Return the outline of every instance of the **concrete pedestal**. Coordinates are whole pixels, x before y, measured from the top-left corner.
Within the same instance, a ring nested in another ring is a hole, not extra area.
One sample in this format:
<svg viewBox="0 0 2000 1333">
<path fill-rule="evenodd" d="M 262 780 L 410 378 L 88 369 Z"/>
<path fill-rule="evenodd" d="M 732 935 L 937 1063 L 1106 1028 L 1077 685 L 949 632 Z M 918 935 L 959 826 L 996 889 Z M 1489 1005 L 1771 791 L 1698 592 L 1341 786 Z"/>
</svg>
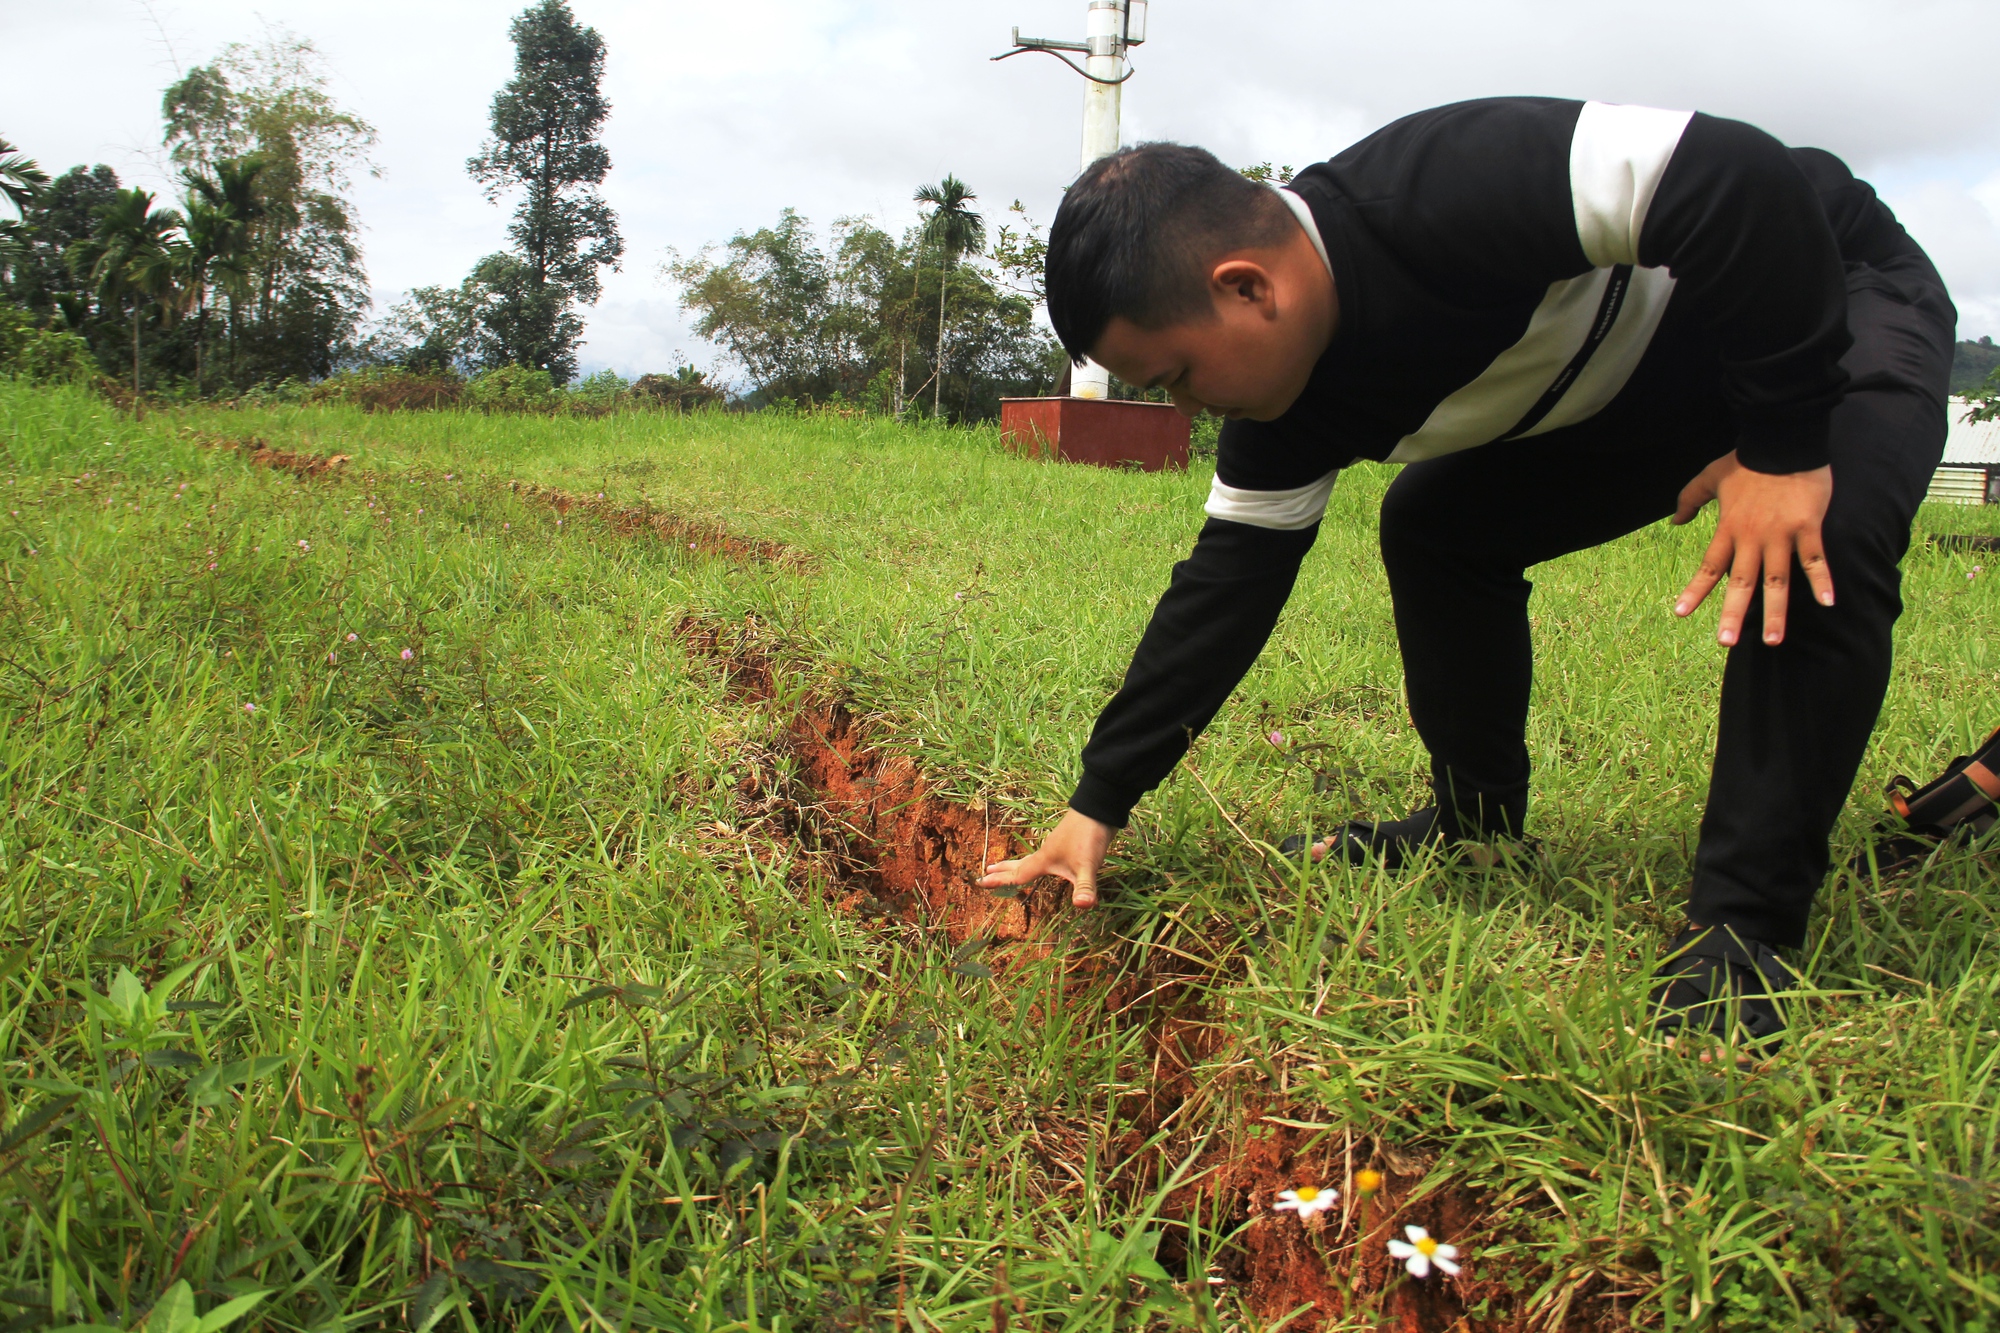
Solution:
<svg viewBox="0 0 2000 1333">
<path fill-rule="evenodd" d="M 1069 397 L 1002 399 L 1001 424 L 1003 439 L 1015 450 L 1036 456 L 1109 467 L 1136 466 L 1145 471 L 1188 467 L 1190 448 L 1190 422 L 1170 405 Z"/>
</svg>

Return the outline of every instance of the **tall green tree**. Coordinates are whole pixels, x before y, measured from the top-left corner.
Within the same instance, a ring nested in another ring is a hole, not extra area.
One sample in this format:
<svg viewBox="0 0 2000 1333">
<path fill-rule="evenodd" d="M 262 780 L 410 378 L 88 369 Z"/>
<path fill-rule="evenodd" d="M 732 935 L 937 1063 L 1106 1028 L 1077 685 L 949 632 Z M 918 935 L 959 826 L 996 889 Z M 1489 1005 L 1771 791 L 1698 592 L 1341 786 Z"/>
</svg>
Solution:
<svg viewBox="0 0 2000 1333">
<path fill-rule="evenodd" d="M 185 242 L 177 235 L 184 221 L 179 213 L 170 209 L 154 209 L 152 193 L 135 188 L 121 191 L 99 216 L 94 233 L 73 250 L 72 267 L 87 277 L 101 304 L 129 303 L 131 311 L 132 380 L 135 412 L 141 412 L 141 319 L 148 303 L 156 307 L 166 323 L 178 309 L 179 279 L 185 266 Z"/>
<path fill-rule="evenodd" d="M 167 89 L 162 101 L 166 145 L 175 164 L 222 185 L 227 162 L 260 161 L 250 187 L 255 216 L 238 209 L 248 224 L 231 267 L 237 279 L 231 298 L 231 375 L 246 382 L 329 374 L 351 340 L 370 299 L 359 244 L 359 226 L 348 198 L 356 170 L 374 170 L 367 159 L 377 137 L 371 125 L 337 105 L 323 61 L 310 41 L 279 30 L 259 45 L 232 44 L 213 62 L 193 69 Z"/>
<path fill-rule="evenodd" d="M 716 264 L 706 251 L 687 259 L 673 257 L 666 270 L 684 289 L 684 307 L 699 314 L 694 328 L 699 336 L 721 343 L 769 398 L 823 397 L 854 386 L 850 377 L 845 382 L 825 337 L 839 319 L 829 257 L 819 249 L 808 222 L 795 209 L 783 209 L 776 226 L 734 236 L 726 246 L 727 261 Z"/>
<path fill-rule="evenodd" d="M 228 299 L 228 335 L 229 373 L 234 376 L 238 309 L 250 292 L 256 269 L 258 227 L 269 215 L 258 186 L 267 164 L 262 156 L 256 153 L 215 162 L 212 176 L 190 168 L 185 173 L 188 186 L 186 232 L 189 244 L 188 267 L 197 302 L 196 377 L 198 391 L 206 392 L 204 352 L 208 339 L 208 316 L 212 293 L 219 291 Z"/>
<path fill-rule="evenodd" d="M 116 198 L 120 183 L 111 168 L 100 164 L 93 168 L 74 167 L 38 191 L 24 211 L 18 231 L 22 249 L 17 253 L 5 286 L 6 298 L 29 311 L 41 325 L 59 325 L 87 337 L 106 371 L 115 371 L 122 353 L 124 329 L 122 312 L 106 312 L 107 320 L 94 319 L 89 284 L 69 267 L 68 255 L 73 246 L 92 235 L 98 214 Z"/>
<path fill-rule="evenodd" d="M 575 304 L 595 304 L 601 293 L 599 269 L 618 269 L 624 248 L 615 214 L 597 191 L 612 163 L 598 135 L 611 109 L 601 90 L 606 45 L 594 29 L 579 25 L 565 0 L 542 0 L 516 17 L 509 30 L 516 49 L 515 75 L 492 100 L 492 137 L 467 166 L 494 203 L 518 190 L 520 197 L 509 232 L 518 266 L 490 268 L 493 299 L 486 328 L 507 361 L 549 371 L 558 384 L 573 378 L 583 325 Z"/>
<path fill-rule="evenodd" d="M 946 300 L 950 277 L 960 255 L 981 253 L 985 243 L 985 226 L 983 216 L 969 208 L 978 198 L 963 181 L 948 173 L 939 183 L 918 187 L 913 199 L 931 209 L 923 225 L 923 236 L 940 250 L 940 266 L 938 340 L 933 370 L 934 394 L 933 417 L 940 413 L 945 371 Z"/>
</svg>

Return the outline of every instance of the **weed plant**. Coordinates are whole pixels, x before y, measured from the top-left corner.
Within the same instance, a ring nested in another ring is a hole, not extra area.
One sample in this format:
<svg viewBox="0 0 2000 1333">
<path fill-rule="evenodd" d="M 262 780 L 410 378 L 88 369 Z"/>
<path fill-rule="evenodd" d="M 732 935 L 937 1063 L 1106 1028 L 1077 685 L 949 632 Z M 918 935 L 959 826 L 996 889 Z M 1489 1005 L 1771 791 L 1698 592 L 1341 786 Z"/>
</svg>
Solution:
<svg viewBox="0 0 2000 1333">
<path fill-rule="evenodd" d="M 1270 845 L 1363 812 L 1398 813 L 1424 799 L 1372 529 L 1386 469 L 1347 475 L 1272 647 L 1179 775 L 1146 802 L 1115 854 L 1106 907 L 986 970 L 920 927 L 865 926 L 831 908 L 822 866 L 744 795 L 784 789 L 775 715 L 735 701 L 673 639 L 682 617 L 756 618 L 782 647 L 780 694 L 843 693 L 950 791 L 1044 823 L 1062 804 L 1080 743 L 1199 518 L 1205 475 L 1129 475 L 1011 458 L 992 435 L 805 417 L 615 416 L 593 421 L 289 406 L 119 419 L 78 392 L 0 385 L 8 523 L 0 745 L 6 778 L 2 1282 L 21 1325 L 133 1324 L 187 1281 L 200 1311 L 262 1293 L 248 1317 L 282 1328 L 598 1325 L 671 1328 L 1256 1325 L 1229 1278 L 1242 1227 L 1291 1226 L 1257 1193 L 1191 1216 L 1167 1198 L 1263 1133 L 1297 1134 L 1300 1156 L 1356 1141 L 1410 1168 L 1409 1217 L 1454 1190 L 1485 1200 L 1483 1231 L 1448 1237 L 1487 1285 L 1470 1315 L 1676 1328 L 1989 1330 L 2000 1313 L 1995 862 L 1990 849 L 1949 848 L 1911 876 L 1836 875 L 1816 911 L 1791 1040 L 1768 1062 L 1646 1039 L 1645 975 L 1684 895 L 1722 664 L 1711 630 L 1668 613 L 1706 534 L 1660 527 L 1535 571 L 1537 853 L 1491 867 L 1441 860 L 1402 873 L 1286 865 Z M 1920 541 L 1907 562 L 1898 676 L 1835 851 L 1858 849 L 1890 772 L 1927 776 L 1998 724 L 1995 595 L 1980 556 Z M 1151 1059 L 1122 984 L 1172 959 L 1218 1035 L 1148 1174 L 1131 1138 Z M 514 480 L 703 520 L 800 551 L 806 566 L 728 564 L 520 499 Z M 351 458 L 345 480 L 298 480 L 196 442 L 226 437 Z M 1986 513 L 1926 510 L 1920 527 L 1995 531 Z"/>
</svg>

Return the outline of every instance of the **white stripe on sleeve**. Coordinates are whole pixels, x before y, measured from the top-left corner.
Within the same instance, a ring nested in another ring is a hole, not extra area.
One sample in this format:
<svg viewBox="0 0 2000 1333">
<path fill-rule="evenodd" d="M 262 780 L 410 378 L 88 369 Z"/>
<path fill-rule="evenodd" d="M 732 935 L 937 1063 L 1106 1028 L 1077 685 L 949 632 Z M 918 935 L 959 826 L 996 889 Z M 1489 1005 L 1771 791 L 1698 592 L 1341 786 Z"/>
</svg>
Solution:
<svg viewBox="0 0 2000 1333">
<path fill-rule="evenodd" d="M 1316 481 L 1304 486 L 1285 490 L 1268 491 L 1239 489 L 1214 479 L 1204 511 L 1212 517 L 1272 530 L 1293 531 L 1309 527 L 1321 520 L 1340 470 L 1335 469 Z"/>
<path fill-rule="evenodd" d="M 1600 268 L 1618 264 L 1637 264 L 1641 229 L 1651 201 L 1693 113 L 1595 102 L 1584 104 L 1574 132 L 1570 160 L 1571 189 L 1579 238 L 1589 263 Z"/>
</svg>

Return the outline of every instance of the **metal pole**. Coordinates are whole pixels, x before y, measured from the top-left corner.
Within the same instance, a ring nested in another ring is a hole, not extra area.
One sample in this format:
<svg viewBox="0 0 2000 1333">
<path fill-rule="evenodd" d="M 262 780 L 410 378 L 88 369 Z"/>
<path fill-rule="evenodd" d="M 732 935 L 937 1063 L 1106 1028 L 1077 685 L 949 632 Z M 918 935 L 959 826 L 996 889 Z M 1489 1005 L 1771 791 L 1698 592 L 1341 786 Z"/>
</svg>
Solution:
<svg viewBox="0 0 2000 1333">
<path fill-rule="evenodd" d="M 1121 76 L 1125 44 L 1126 0 L 1089 0 L 1086 28 L 1086 71 L 1092 78 L 1086 82 L 1085 91 L 1080 171 L 1095 161 L 1116 152 L 1120 146 Z M 1071 393 L 1078 398 L 1104 399 L 1109 397 L 1109 371 L 1092 361 L 1072 369 Z"/>
</svg>

